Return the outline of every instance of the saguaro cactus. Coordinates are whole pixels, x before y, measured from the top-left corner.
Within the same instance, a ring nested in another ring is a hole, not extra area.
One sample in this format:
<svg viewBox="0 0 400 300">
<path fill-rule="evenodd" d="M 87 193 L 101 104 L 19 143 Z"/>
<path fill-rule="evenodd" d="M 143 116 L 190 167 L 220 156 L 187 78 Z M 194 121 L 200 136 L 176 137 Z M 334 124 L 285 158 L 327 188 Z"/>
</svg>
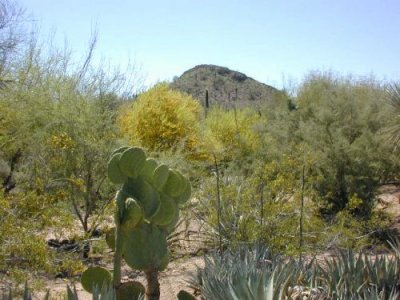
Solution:
<svg viewBox="0 0 400 300">
<path fill-rule="evenodd" d="M 166 268 L 169 261 L 169 252 L 167 246 L 167 237 L 174 228 L 179 218 L 179 206 L 185 203 L 191 197 L 191 184 L 178 170 L 173 170 L 162 164 L 158 164 L 154 159 L 148 158 L 143 150 L 137 147 L 123 147 L 114 151 L 108 164 L 108 177 L 110 181 L 121 186 L 116 196 L 115 227 L 114 234 L 110 234 L 107 240 L 110 246 L 115 250 L 113 284 L 117 291 L 121 286 L 121 263 L 123 258 L 131 268 L 144 271 L 147 279 L 146 299 L 153 300 L 161 298 L 158 279 L 158 272 Z"/>
</svg>

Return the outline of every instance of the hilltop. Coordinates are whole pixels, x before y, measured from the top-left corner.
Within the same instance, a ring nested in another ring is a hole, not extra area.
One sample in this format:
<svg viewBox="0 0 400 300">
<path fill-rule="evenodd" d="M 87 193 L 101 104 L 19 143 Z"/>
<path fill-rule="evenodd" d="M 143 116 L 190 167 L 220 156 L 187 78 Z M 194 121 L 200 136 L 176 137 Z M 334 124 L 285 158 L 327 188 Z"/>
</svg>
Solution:
<svg viewBox="0 0 400 300">
<path fill-rule="evenodd" d="M 213 65 L 199 65 L 186 71 L 179 77 L 175 79 L 171 84 L 172 88 L 191 94 L 195 98 L 199 100 L 203 104 L 205 103 L 206 91 L 208 91 L 210 105 L 218 103 L 224 106 L 229 106 L 236 102 L 237 107 L 250 106 L 258 106 L 263 103 L 273 100 L 283 93 L 277 89 L 260 82 L 240 72 L 231 70 L 229 68 Z"/>
</svg>

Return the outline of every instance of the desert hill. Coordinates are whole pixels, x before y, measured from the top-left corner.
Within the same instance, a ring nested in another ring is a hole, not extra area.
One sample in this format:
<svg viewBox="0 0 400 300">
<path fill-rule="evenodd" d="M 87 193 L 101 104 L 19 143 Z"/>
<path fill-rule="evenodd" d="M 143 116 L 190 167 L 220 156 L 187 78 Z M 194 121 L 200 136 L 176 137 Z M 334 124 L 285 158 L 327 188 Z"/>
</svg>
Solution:
<svg viewBox="0 0 400 300">
<path fill-rule="evenodd" d="M 210 105 L 219 104 L 225 106 L 229 106 L 236 102 L 236 107 L 251 106 L 258 106 L 263 103 L 274 100 L 282 94 L 278 89 L 255 80 L 240 72 L 231 70 L 225 67 L 213 65 L 199 65 L 186 71 L 171 83 L 171 87 L 190 94 L 204 105 L 207 91 Z"/>
</svg>

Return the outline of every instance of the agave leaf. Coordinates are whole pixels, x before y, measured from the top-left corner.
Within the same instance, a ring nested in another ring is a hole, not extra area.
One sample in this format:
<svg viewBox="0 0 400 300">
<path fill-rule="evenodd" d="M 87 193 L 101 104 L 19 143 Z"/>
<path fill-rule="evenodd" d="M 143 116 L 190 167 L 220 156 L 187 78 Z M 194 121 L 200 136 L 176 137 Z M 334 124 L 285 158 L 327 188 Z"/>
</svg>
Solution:
<svg viewBox="0 0 400 300">
<path fill-rule="evenodd" d="M 48 290 L 45 295 L 45 296 L 43 300 L 50 300 L 50 291 Z"/>
<path fill-rule="evenodd" d="M 24 288 L 24 292 L 23 299 L 26 300 L 32 300 L 32 297 L 29 290 L 28 284 L 26 281 Z"/>
<path fill-rule="evenodd" d="M 70 300 L 79 300 L 77 292 L 75 285 L 73 285 L 73 291 L 69 285 L 67 285 L 67 299 Z"/>
</svg>

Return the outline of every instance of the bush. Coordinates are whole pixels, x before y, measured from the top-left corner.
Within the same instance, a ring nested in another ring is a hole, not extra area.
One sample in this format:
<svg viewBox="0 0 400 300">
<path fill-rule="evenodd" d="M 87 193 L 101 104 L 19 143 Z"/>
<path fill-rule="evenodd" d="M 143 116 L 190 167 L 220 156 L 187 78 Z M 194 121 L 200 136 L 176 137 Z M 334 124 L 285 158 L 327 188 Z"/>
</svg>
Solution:
<svg viewBox="0 0 400 300">
<path fill-rule="evenodd" d="M 327 203 L 321 211 L 326 216 L 334 214 L 346 208 L 352 199 L 359 199 L 357 206 L 352 209 L 353 216 L 368 217 L 371 213 L 374 206 L 375 191 L 381 182 L 390 175 L 391 165 L 391 151 L 386 145 L 385 140 L 382 134 L 387 124 L 388 105 L 384 88 L 372 81 L 358 81 L 340 78 L 336 78 L 331 75 L 314 75 L 307 79 L 299 89 L 298 96 L 299 137 L 309 146 L 316 160 L 315 171 L 320 175 L 318 180 L 312 183 L 314 188 Z"/>
<path fill-rule="evenodd" d="M 185 153 L 191 156 L 195 156 L 200 145 L 199 136 L 199 126 L 201 111 L 201 106 L 189 95 L 170 89 L 168 85 L 164 83 L 155 86 L 135 99 L 133 104 L 123 108 L 119 121 L 122 133 L 127 137 L 130 143 L 140 145 L 152 151 L 165 151 L 183 149 Z"/>
<path fill-rule="evenodd" d="M 261 118 L 257 113 L 250 109 L 236 110 L 226 110 L 215 105 L 208 113 L 205 121 L 204 132 L 205 144 L 209 153 L 216 153 L 219 160 L 227 162 L 238 161 L 250 159 L 260 148 L 260 144 L 261 142 L 259 134 L 255 130 L 256 125 L 261 122 Z"/>
<path fill-rule="evenodd" d="M 63 207 L 53 198 L 49 196 L 37 195 L 33 192 L 27 193 L 15 193 L 5 196 L 0 191 L 0 204 L 1 210 L 0 225 L 0 273 L 5 274 L 9 274 L 10 278 L 18 284 L 23 284 L 26 280 L 35 281 L 42 276 L 49 274 L 55 275 L 59 270 L 58 263 L 64 261 L 66 257 L 61 257 L 50 249 L 46 242 L 46 235 L 49 231 L 49 226 L 55 232 L 60 232 L 69 228 L 73 219 Z M 4 275 L 3 279 L 8 278 Z"/>
</svg>

